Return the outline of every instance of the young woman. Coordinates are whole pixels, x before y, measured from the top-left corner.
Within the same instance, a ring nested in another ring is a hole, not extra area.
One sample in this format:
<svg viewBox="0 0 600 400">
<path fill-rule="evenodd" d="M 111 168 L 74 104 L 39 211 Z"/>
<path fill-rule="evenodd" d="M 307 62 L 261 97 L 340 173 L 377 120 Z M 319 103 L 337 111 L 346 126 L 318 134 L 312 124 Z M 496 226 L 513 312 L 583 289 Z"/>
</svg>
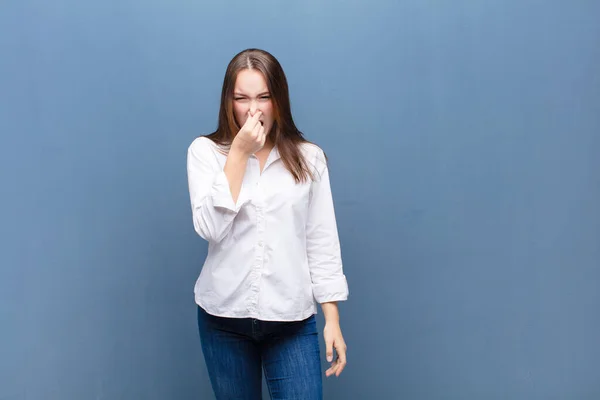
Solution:
<svg viewBox="0 0 600 400">
<path fill-rule="evenodd" d="M 198 323 L 203 353 L 216 399 L 260 399 L 263 370 L 272 399 L 322 399 L 322 376 L 315 318 L 317 301 L 321 305 L 325 320 L 324 336 L 327 361 L 332 363 L 325 376 L 339 376 L 346 364 L 346 347 L 340 327 L 337 303 L 348 298 L 348 286 L 343 270 L 326 158 L 321 149 L 305 140 L 292 118 L 286 77 L 279 62 L 269 53 L 259 49 L 248 49 L 236 55 L 229 64 L 224 77 L 217 131 L 198 138 L 188 148 L 188 178 L 194 226 L 197 233 L 208 242 L 208 254 L 195 287 L 195 299 L 198 306 Z"/>
</svg>

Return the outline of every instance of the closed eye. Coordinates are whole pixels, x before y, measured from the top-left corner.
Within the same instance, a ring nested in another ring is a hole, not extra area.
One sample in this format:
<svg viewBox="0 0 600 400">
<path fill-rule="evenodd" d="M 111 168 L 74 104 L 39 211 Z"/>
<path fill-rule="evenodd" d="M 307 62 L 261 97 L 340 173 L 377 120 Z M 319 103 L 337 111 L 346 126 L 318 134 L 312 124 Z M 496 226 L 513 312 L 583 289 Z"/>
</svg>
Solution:
<svg viewBox="0 0 600 400">
<path fill-rule="evenodd" d="M 238 96 L 234 96 L 234 100 L 237 101 L 247 101 L 248 99 L 248 97 L 247 96 L 237 95 Z M 259 100 L 268 100 L 271 98 L 270 94 L 263 94 L 259 95 Z"/>
</svg>

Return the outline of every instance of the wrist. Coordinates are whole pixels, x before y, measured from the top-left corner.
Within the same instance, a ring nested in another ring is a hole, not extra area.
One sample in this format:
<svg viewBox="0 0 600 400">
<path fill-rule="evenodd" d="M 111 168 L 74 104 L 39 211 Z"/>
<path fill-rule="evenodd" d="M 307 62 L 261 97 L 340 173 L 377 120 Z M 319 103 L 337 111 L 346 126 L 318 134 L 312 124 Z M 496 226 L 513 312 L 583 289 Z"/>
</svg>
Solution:
<svg viewBox="0 0 600 400">
<path fill-rule="evenodd" d="M 250 156 L 251 155 L 237 148 L 232 145 L 232 147 L 231 147 L 228 155 L 228 159 L 230 159 L 235 162 L 242 163 L 246 163 L 248 160 Z"/>
<path fill-rule="evenodd" d="M 338 307 L 336 302 L 329 302 L 327 303 L 322 303 L 321 306 L 324 314 L 325 324 L 339 324 L 339 312 Z"/>
</svg>

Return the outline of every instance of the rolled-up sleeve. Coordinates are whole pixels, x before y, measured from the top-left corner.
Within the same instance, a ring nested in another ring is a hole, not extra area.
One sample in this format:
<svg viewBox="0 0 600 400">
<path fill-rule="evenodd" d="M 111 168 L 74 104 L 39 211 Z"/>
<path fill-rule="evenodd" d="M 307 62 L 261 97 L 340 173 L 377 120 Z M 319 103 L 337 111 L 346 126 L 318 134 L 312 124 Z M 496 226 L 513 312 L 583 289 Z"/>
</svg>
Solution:
<svg viewBox="0 0 600 400">
<path fill-rule="evenodd" d="M 214 153 L 212 145 L 207 138 L 198 138 L 189 146 L 187 156 L 187 164 L 188 182 L 194 229 L 201 237 L 210 242 L 220 242 L 228 233 L 239 210 L 248 200 L 243 185 L 237 203 L 233 202 L 228 180 Z"/>
<path fill-rule="evenodd" d="M 317 157 L 315 178 L 312 183 L 306 231 L 308 261 L 313 288 L 313 293 L 317 302 L 321 303 L 347 300 L 349 292 L 346 278 L 343 271 L 340 245 L 327 164 L 323 153 L 320 150 Z"/>
</svg>

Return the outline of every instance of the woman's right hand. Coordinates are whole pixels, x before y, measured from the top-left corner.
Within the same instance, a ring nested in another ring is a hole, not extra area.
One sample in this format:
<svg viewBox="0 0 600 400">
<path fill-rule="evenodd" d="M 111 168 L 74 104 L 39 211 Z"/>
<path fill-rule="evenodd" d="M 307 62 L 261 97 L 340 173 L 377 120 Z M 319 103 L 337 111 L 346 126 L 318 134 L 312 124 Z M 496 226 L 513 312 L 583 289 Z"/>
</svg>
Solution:
<svg viewBox="0 0 600 400">
<path fill-rule="evenodd" d="M 266 139 L 265 129 L 259 119 L 262 115 L 262 112 L 258 111 L 252 116 L 248 113 L 248 118 L 240 130 L 235 137 L 232 143 L 231 149 L 242 153 L 249 156 L 259 151 L 264 146 Z"/>
</svg>

